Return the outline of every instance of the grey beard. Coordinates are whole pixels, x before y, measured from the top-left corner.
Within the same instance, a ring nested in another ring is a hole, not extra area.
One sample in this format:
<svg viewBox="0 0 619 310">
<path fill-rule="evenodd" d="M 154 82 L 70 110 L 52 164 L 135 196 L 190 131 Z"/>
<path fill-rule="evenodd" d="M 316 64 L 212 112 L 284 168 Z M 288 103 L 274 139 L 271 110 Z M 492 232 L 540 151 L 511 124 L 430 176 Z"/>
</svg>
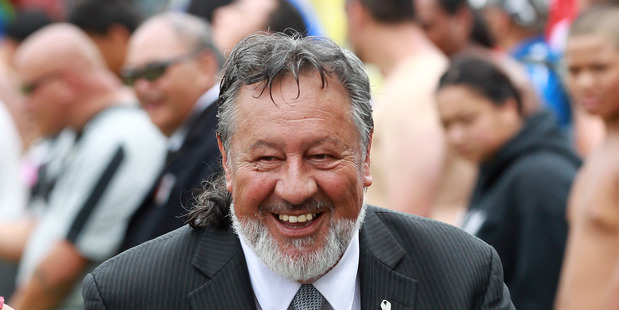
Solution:
<svg viewBox="0 0 619 310">
<path fill-rule="evenodd" d="M 283 277 L 299 282 L 304 282 L 317 279 L 326 273 L 335 266 L 346 250 L 355 233 L 361 228 L 366 212 L 366 205 L 363 206 L 356 220 L 335 219 L 331 218 L 327 235 L 320 249 L 312 253 L 307 253 L 303 255 L 289 256 L 282 252 L 277 242 L 271 235 L 266 227 L 258 219 L 250 218 L 245 218 L 241 221 L 235 214 L 233 204 L 230 205 L 233 229 L 254 252 L 269 269 Z M 312 244 L 316 241 L 311 237 L 290 240 L 288 245 L 299 251 Z"/>
</svg>

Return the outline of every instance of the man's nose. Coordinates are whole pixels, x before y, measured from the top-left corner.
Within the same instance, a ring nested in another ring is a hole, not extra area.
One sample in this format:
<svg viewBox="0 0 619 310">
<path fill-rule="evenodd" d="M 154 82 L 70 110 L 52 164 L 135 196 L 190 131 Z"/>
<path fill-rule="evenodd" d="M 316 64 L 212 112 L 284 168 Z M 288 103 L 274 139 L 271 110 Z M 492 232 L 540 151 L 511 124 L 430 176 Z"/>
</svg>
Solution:
<svg viewBox="0 0 619 310">
<path fill-rule="evenodd" d="M 463 128 L 459 125 L 453 125 L 447 129 L 446 134 L 448 143 L 454 146 L 461 144 L 464 142 L 464 133 Z"/>
<path fill-rule="evenodd" d="M 287 162 L 276 184 L 275 193 L 278 197 L 292 204 L 300 204 L 314 196 L 317 190 L 317 185 L 313 176 L 304 165 L 302 160 L 291 160 Z"/>
</svg>

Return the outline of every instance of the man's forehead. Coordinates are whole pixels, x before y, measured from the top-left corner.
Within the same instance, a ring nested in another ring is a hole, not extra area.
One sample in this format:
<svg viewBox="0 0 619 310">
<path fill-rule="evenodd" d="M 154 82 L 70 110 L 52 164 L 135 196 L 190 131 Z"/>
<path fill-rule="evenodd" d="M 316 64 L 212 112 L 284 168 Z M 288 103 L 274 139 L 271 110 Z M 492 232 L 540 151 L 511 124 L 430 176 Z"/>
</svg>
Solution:
<svg viewBox="0 0 619 310">
<path fill-rule="evenodd" d="M 132 37 L 129 44 L 127 59 L 127 64 L 138 64 L 162 60 L 179 54 L 186 50 L 185 44 L 173 30 L 171 25 L 160 20 L 156 20 L 149 23 L 136 31 Z"/>
</svg>

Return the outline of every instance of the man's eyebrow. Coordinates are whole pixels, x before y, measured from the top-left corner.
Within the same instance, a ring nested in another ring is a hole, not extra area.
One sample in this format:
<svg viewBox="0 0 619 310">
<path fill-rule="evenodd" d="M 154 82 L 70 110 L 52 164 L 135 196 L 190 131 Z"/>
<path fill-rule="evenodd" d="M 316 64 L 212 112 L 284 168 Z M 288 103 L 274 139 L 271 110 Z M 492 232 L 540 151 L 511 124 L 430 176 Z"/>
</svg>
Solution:
<svg viewBox="0 0 619 310">
<path fill-rule="evenodd" d="M 330 144 L 338 146 L 349 147 L 339 139 L 335 138 L 332 136 L 322 136 L 324 137 L 319 137 L 311 140 L 304 143 L 306 146 L 311 147 L 321 144 Z M 250 145 L 249 150 L 254 150 L 258 148 L 280 148 L 284 145 L 280 143 L 271 142 L 263 140 L 256 140 Z"/>
<path fill-rule="evenodd" d="M 249 150 L 254 150 L 258 148 L 276 148 L 279 146 L 281 146 L 281 144 L 270 142 L 268 142 L 264 140 L 256 140 L 250 145 Z"/>
</svg>

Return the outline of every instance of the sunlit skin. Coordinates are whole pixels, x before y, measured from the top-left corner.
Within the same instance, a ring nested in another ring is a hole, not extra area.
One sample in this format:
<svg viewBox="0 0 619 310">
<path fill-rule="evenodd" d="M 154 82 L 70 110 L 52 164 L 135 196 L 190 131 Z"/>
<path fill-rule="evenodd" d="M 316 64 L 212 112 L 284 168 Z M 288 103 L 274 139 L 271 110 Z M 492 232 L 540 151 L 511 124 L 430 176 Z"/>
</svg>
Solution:
<svg viewBox="0 0 619 310">
<path fill-rule="evenodd" d="M 20 76 L 23 84 L 35 83 L 39 85 L 28 95 L 24 97 L 23 104 L 24 110 L 29 118 L 35 122 L 42 135 L 49 136 L 56 134 L 62 130 L 69 121 L 64 105 L 68 96 L 70 96 L 70 89 L 67 84 L 63 81 L 61 71 L 47 70 L 43 67 L 36 66 L 36 61 L 20 64 L 18 70 Z"/>
<path fill-rule="evenodd" d="M 619 304 L 616 293 L 619 286 L 619 233 L 619 186 L 617 182 L 619 175 L 619 117 L 619 50 L 610 38 L 600 33 L 575 36 L 568 39 L 565 57 L 569 72 L 568 77 L 568 85 L 577 102 L 589 112 L 602 118 L 607 131 L 606 139 L 586 158 L 585 163 L 578 174 L 570 194 L 568 210 L 568 219 L 570 230 L 555 309 L 565 310 L 578 309 L 616 309 Z M 611 302 L 615 302 L 615 307 L 608 307 Z"/>
<path fill-rule="evenodd" d="M 232 193 L 236 216 L 241 220 L 259 220 L 278 243 L 283 254 L 297 257 L 320 249 L 329 229 L 331 219 L 356 219 L 363 204 L 363 189 L 373 183 L 369 171 L 369 148 L 364 159 L 359 133 L 352 121 L 350 104 L 346 91 L 336 80 L 329 78 L 326 87 L 321 89 L 321 82 L 318 73 L 307 73 L 300 76 L 300 95 L 294 78 L 286 78 L 273 84 L 273 103 L 268 90 L 262 93 L 262 83 L 242 87 L 237 100 L 236 129 L 231 140 L 231 149 L 225 152 L 220 142 L 228 190 Z M 291 224 L 279 221 L 279 214 L 296 216 L 308 213 L 319 213 L 315 219 L 302 223 Z M 308 237 L 315 241 L 298 252 L 288 244 L 291 240 Z M 306 203 L 311 200 L 324 201 L 327 205 L 320 210 L 309 212 Z M 294 208 L 272 208 L 268 206 L 283 202 L 293 204 Z"/>
<path fill-rule="evenodd" d="M 478 164 L 489 159 L 510 139 L 519 131 L 522 122 L 519 116 L 515 101 L 511 99 L 503 105 L 496 106 L 488 99 L 467 87 L 456 85 L 450 85 L 440 89 L 437 95 L 438 108 L 441 120 L 446 132 L 448 142 L 464 157 Z"/>
<path fill-rule="evenodd" d="M 142 106 L 153 122 L 161 131 L 164 135 L 169 136 L 183 123 L 191 112 L 195 103 L 215 82 L 216 65 L 214 57 L 208 57 L 201 54 L 193 58 L 170 65 L 163 76 L 154 81 L 149 81 L 143 78 L 137 80 L 134 86 L 135 92 Z M 164 61 L 192 52 L 193 48 L 181 40 L 168 23 L 157 20 L 144 25 L 135 32 L 130 41 L 124 68 L 142 68 L 148 64 Z"/>
</svg>

